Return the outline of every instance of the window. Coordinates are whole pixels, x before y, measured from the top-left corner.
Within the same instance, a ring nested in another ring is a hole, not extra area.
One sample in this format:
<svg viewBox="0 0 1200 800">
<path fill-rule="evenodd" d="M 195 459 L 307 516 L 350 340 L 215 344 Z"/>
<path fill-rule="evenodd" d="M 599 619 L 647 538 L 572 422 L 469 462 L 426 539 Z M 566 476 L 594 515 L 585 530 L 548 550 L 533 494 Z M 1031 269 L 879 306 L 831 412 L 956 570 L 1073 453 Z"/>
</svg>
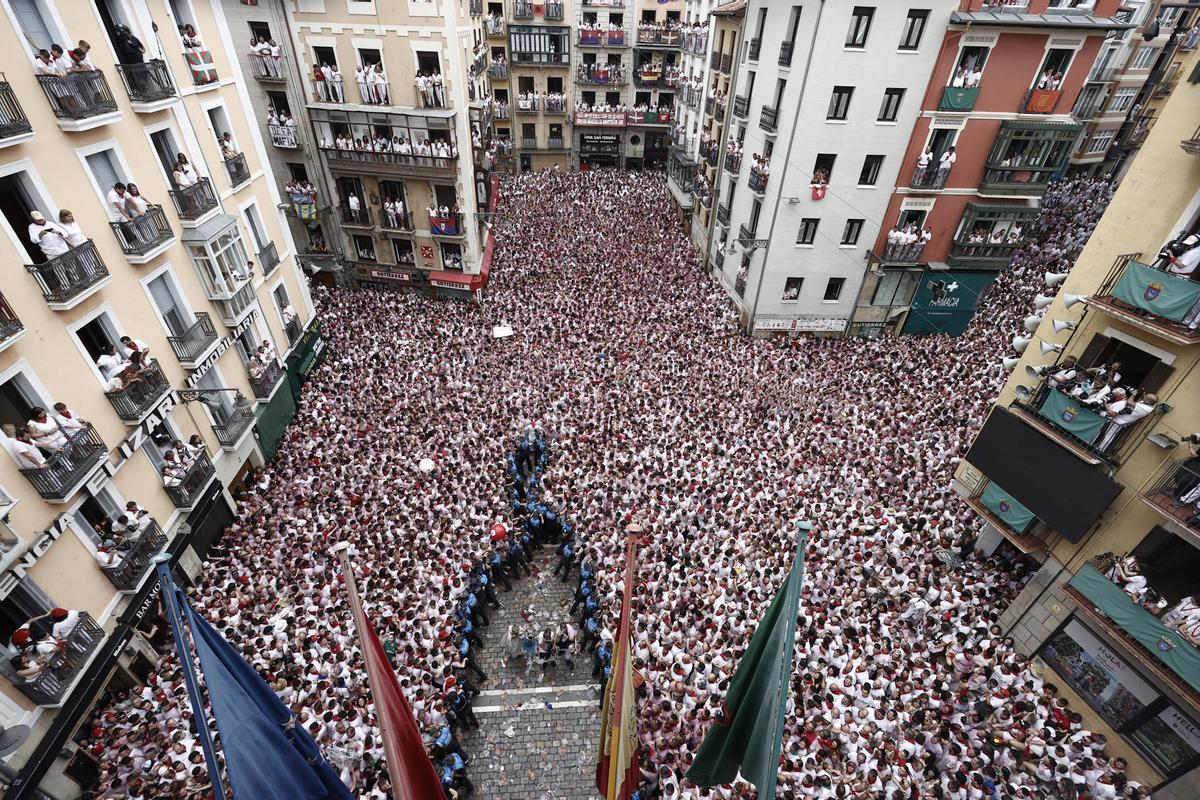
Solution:
<svg viewBox="0 0 1200 800">
<path fill-rule="evenodd" d="M 796 241 L 797 245 L 813 245 L 815 241 L 820 220 L 816 218 L 802 218 Z"/>
<path fill-rule="evenodd" d="M 827 284 L 824 296 L 824 302 L 834 302 L 838 301 L 844 287 L 845 279 L 838 277 L 830 278 Z"/>
<path fill-rule="evenodd" d="M 911 9 L 908 13 L 903 29 L 899 45 L 899 50 L 917 50 L 929 17 L 929 10 L 923 9 Z"/>
<path fill-rule="evenodd" d="M 1132 69 L 1150 69 L 1155 63 L 1161 48 L 1153 47 L 1142 47 L 1137 50 L 1130 67 Z"/>
<path fill-rule="evenodd" d="M 393 254 L 395 259 L 395 263 L 399 265 L 415 265 L 415 255 L 412 241 L 408 239 L 392 239 Z"/>
<path fill-rule="evenodd" d="M 40 264 L 48 260 L 38 245 L 32 242 L 27 232 L 30 221 L 29 213 L 36 210 L 49 220 L 57 218 L 54 208 L 41 194 L 32 175 L 25 171 L 18 171 L 0 177 L 0 216 L 15 240 L 21 242 L 27 255 L 26 263 Z"/>
<path fill-rule="evenodd" d="M 68 37 L 62 35 L 45 7 L 47 4 L 34 0 L 10 0 L 10 5 L 23 31 L 28 34 L 37 48 L 48 50 L 53 43 L 70 41 Z"/>
<path fill-rule="evenodd" d="M 116 183 L 125 183 L 128 179 L 122 175 L 123 171 L 114 151 L 108 149 L 84 156 L 85 161 L 101 194 L 106 196 Z M 106 202 L 106 210 L 109 215 L 110 219 L 118 221 L 124 218 L 113 208 L 109 207 Z"/>
<path fill-rule="evenodd" d="M 418 63 L 418 71 L 424 73 L 440 73 L 440 65 L 438 53 L 433 51 L 417 51 L 416 55 Z"/>
<path fill-rule="evenodd" d="M 781 298 L 781 302 L 786 303 L 798 303 L 803 283 L 803 277 L 787 277 L 785 283 L 784 291 Z"/>
<path fill-rule="evenodd" d="M 908 306 L 911 302 L 919 281 L 919 274 L 911 272 L 896 270 L 887 270 L 879 279 L 870 305 L 889 307 Z"/>
<path fill-rule="evenodd" d="M 872 186 L 876 185 L 884 159 L 884 155 L 866 155 L 858 182 L 859 186 Z"/>
<path fill-rule="evenodd" d="M 1139 91 L 1139 87 L 1136 86 L 1132 87 L 1125 87 L 1117 90 L 1113 95 L 1109 105 L 1108 111 L 1113 112 L 1120 112 L 1127 111 L 1132 105 Z"/>
<path fill-rule="evenodd" d="M 376 260 L 373 238 L 370 236 L 354 235 L 353 239 L 357 255 L 360 260 L 371 261 Z"/>
<path fill-rule="evenodd" d="M 231 126 L 227 115 L 223 106 L 219 106 L 208 109 L 207 113 L 214 139 L 218 141 L 222 138 L 224 134 L 231 131 Z M 236 145 L 233 149 L 236 151 Z"/>
<path fill-rule="evenodd" d="M 902 88 L 890 88 L 885 91 L 878 118 L 878 121 L 885 122 L 895 122 L 897 118 L 900 106 L 906 90 Z"/>
<path fill-rule="evenodd" d="M 1046 57 L 1038 74 L 1034 76 L 1034 88 L 1048 90 L 1059 90 L 1070 66 L 1076 51 L 1072 49 L 1062 48 L 1055 48 L 1047 51 Z"/>
<path fill-rule="evenodd" d="M 860 237 L 865 221 L 864 219 L 848 219 L 845 225 L 841 242 L 842 245 L 856 245 Z"/>
<path fill-rule="evenodd" d="M 552 26 L 511 25 L 510 30 L 510 60 L 512 64 L 548 64 L 565 63 L 568 57 L 569 50 L 570 28 L 563 26 Z"/>
<path fill-rule="evenodd" d="M 836 154 L 818 154 L 814 164 L 813 175 L 814 179 L 821 178 L 827 183 L 831 182 L 833 169 L 836 159 Z"/>
<path fill-rule="evenodd" d="M 1096 154 L 1106 152 L 1116 136 L 1116 130 L 1108 130 L 1096 133 L 1089 142 L 1086 152 L 1088 154 Z"/>
<path fill-rule="evenodd" d="M 189 243 L 188 249 L 208 296 L 215 299 L 231 299 L 248 278 L 247 267 L 249 260 L 242 238 L 236 224 L 232 224 L 216 235 L 214 239 L 201 243 Z"/>
<path fill-rule="evenodd" d="M 959 88 L 977 88 L 991 48 L 976 46 L 963 47 L 955 72 L 951 76 L 951 86 Z"/>
<path fill-rule="evenodd" d="M 835 86 L 832 94 L 827 116 L 828 120 L 846 120 L 852 96 L 854 91 L 854 87 L 839 86 Z"/>
<path fill-rule="evenodd" d="M 864 48 L 866 43 L 874 12 L 874 7 L 856 6 L 853 10 L 851 20 L 846 39 L 846 48 Z"/>
<path fill-rule="evenodd" d="M 182 337 L 194 323 L 195 319 L 182 300 L 181 295 L 169 272 L 165 272 L 152 280 L 147 284 L 151 297 L 171 336 Z"/>
<path fill-rule="evenodd" d="M 755 198 L 752 202 L 750 218 L 747 225 L 748 230 L 752 233 L 756 233 L 757 231 L 761 210 L 761 202 Z"/>
</svg>

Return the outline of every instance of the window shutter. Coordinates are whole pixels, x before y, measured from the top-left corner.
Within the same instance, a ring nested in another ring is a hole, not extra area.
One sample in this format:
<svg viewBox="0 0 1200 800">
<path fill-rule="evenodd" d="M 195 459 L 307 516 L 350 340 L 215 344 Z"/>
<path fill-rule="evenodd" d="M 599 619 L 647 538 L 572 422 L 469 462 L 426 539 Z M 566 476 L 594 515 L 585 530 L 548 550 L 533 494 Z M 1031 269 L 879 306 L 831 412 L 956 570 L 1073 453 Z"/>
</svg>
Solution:
<svg viewBox="0 0 1200 800">
<path fill-rule="evenodd" d="M 1157 392 L 1163 387 L 1173 372 L 1174 368 L 1162 362 L 1158 362 L 1149 372 L 1143 380 L 1139 388 L 1144 392 Z"/>
<path fill-rule="evenodd" d="M 1079 364 L 1086 368 L 1089 368 L 1097 365 L 1100 355 L 1110 342 L 1110 337 L 1099 334 L 1095 334 L 1078 359 Z"/>
</svg>

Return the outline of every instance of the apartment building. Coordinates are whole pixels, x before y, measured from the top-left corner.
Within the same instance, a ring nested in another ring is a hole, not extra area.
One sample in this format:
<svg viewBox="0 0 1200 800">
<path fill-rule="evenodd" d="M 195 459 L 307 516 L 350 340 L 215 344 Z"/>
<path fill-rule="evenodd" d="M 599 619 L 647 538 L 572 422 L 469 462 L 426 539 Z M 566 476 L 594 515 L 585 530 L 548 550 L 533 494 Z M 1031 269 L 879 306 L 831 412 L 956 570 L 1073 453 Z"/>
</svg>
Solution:
<svg viewBox="0 0 1200 800">
<path fill-rule="evenodd" d="M 1038 203 L 1049 182 L 1065 171 L 1083 126 L 1071 113 L 1108 35 L 1133 27 L 1117 17 L 1121 0 L 1098 0 L 1084 9 L 1064 0 L 1029 0 L 1028 4 L 995 6 L 980 0 L 964 0 L 950 13 L 949 26 L 936 35 L 936 59 L 907 148 L 900 157 L 899 177 L 867 259 L 872 266 L 858 296 L 851 333 L 868 336 L 893 326 L 909 333 L 961 333 L 973 314 L 978 299 L 1024 241 L 1024 230 L 1038 218 Z M 914 294 L 923 274 L 930 271 L 959 288 L 961 295 L 949 299 Z M 896 241 L 895 228 L 924 232 L 916 242 Z"/>
<path fill-rule="evenodd" d="M 163 552 L 182 577 L 197 575 L 201 561 L 234 515 L 230 491 L 271 454 L 294 408 L 300 385 L 324 352 L 312 323 L 313 307 L 268 169 L 268 147 L 255 118 L 247 85 L 239 79 L 233 34 L 214 3 L 180 0 L 150 4 L 125 0 L 0 0 L 0 108 L 0 222 L 6 266 L 0 292 L 0 586 L 0 726 L 29 725 L 28 737 L 6 764 L 7 797 L 31 797 L 38 786 L 57 797 L 75 796 L 97 767 L 73 739 L 80 724 L 106 685 L 128 685 L 152 671 L 155 656 L 138 627 L 155 613 L 150 558 Z M 13 638 L 23 625 L 57 607 L 80 613 L 66 648 L 43 667 L 30 667 Z M 66 69 L 38 63 L 35 50 L 82 47 Z"/>
<path fill-rule="evenodd" d="M 534 3 L 529 0 L 516 0 L 508 6 L 507 33 L 508 86 L 516 166 L 520 171 L 569 166 L 571 138 L 567 133 L 568 107 L 570 96 L 572 33 L 568 15 L 573 12 L 568 3 Z"/>
<path fill-rule="evenodd" d="M 356 283 L 419 291 L 433 297 L 471 298 L 484 289 L 488 271 L 480 215 L 492 200 L 492 185 L 483 156 L 490 139 L 492 109 L 487 97 L 488 44 L 480 3 L 388 2 L 377 0 L 309 0 L 277 9 L 240 8 L 238 0 L 223 0 L 232 25 L 238 26 L 238 58 L 248 61 L 250 77 L 261 64 L 248 54 L 249 39 L 270 24 L 272 36 L 290 36 L 291 63 L 266 64 L 286 77 L 247 78 L 262 85 L 269 101 L 296 103 L 291 112 L 300 129 L 296 155 L 281 155 L 286 168 L 277 174 L 278 180 L 310 183 L 316 194 L 283 195 L 288 214 L 305 226 L 306 249 L 318 234 L 330 250 L 337 250 Z M 313 179 L 308 166 L 318 162 L 323 178 Z M 316 262 L 313 252 L 301 257 Z"/>
<path fill-rule="evenodd" d="M 789 332 L 842 333 L 850 320 L 866 267 L 868 250 L 877 237 L 888 207 L 887 187 L 893 186 L 947 25 L 955 1 L 941 0 L 912 8 L 907 4 L 864 5 L 842 0 L 781 5 L 753 0 L 744 8 L 746 45 L 742 50 L 729 106 L 730 120 L 718 148 L 723 167 L 715 172 L 712 189 L 715 222 L 707 255 L 715 275 L 741 309 L 743 324 L 754 333 Z M 727 162 L 724 157 L 731 147 L 742 155 Z"/>
<path fill-rule="evenodd" d="M 1148 97 L 1168 92 L 1174 73 L 1168 74 L 1176 49 L 1183 40 L 1180 36 L 1195 13 L 1176 8 L 1160 9 L 1160 1 L 1124 3 L 1117 18 L 1138 27 L 1110 32 L 1072 112 L 1085 125 L 1071 159 L 1070 172 L 1101 175 L 1119 172 L 1126 165 L 1154 123 L 1155 111 L 1145 105 Z"/>
<path fill-rule="evenodd" d="M 1130 777 L 1153 789 L 1156 800 L 1200 797 L 1200 648 L 1195 619 L 1175 607 L 1200 589 L 1200 510 L 1196 505 L 1200 420 L 1196 366 L 1200 358 L 1200 336 L 1193 321 L 1200 306 L 1200 282 L 1168 273 L 1159 251 L 1167 241 L 1200 231 L 1200 146 L 1195 124 L 1200 112 L 1200 85 L 1183 81 L 1167 99 L 1132 172 L 1120 186 L 1099 225 L 1055 296 L 1033 337 L 1013 343 L 1025 351 L 957 473 L 955 486 L 986 525 L 977 547 L 986 554 L 1005 543 L 1037 568 L 1031 581 L 998 622 L 1084 720 L 1084 726 L 1107 736 L 1106 753 L 1127 758 Z M 1140 394 L 1133 413 L 1107 418 L 1073 394 L 1068 369 L 1077 360 L 1076 374 L 1107 364 L 1120 386 Z M 1188 76 L 1200 63 L 1194 51 L 1180 62 Z"/>
</svg>

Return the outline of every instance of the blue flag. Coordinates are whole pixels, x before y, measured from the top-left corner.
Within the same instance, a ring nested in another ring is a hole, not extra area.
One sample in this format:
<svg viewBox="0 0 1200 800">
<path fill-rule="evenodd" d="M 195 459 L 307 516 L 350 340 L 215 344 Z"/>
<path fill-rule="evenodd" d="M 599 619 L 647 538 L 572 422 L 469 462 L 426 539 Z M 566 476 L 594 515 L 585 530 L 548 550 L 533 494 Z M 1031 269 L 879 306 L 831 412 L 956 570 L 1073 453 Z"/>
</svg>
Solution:
<svg viewBox="0 0 1200 800">
<path fill-rule="evenodd" d="M 182 592 L 176 589 L 178 602 L 187 620 L 203 674 L 212 711 L 220 736 L 228 778 L 235 800 L 353 800 L 352 794 L 321 754 L 315 743 L 276 694 L 234 648 L 191 608 Z"/>
</svg>

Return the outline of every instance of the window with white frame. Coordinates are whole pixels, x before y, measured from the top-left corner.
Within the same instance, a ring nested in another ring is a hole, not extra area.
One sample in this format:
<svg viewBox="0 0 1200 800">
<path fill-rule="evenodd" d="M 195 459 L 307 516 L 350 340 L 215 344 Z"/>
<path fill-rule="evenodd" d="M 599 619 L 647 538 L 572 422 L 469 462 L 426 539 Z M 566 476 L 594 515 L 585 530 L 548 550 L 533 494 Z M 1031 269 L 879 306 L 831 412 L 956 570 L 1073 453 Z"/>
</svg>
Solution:
<svg viewBox="0 0 1200 800">
<path fill-rule="evenodd" d="M 1139 87 L 1124 87 L 1118 90 L 1114 93 L 1108 109 L 1109 112 L 1118 112 L 1127 111 L 1132 105 L 1139 91 Z"/>
<path fill-rule="evenodd" d="M 1096 133 L 1090 141 L 1086 150 L 1087 154 L 1094 154 L 1106 152 L 1116 136 L 1116 130 L 1108 130 Z"/>
<path fill-rule="evenodd" d="M 1156 47 L 1141 47 L 1137 51 L 1130 65 L 1130 69 L 1148 69 L 1152 68 L 1160 52 L 1160 48 Z"/>
<path fill-rule="evenodd" d="M 244 243 L 236 224 L 232 224 L 212 240 L 201 244 L 189 244 L 189 251 L 206 290 L 211 297 L 222 299 L 231 298 L 249 278 L 249 261 Z"/>
<path fill-rule="evenodd" d="M 163 320 L 172 337 L 183 337 L 196 321 L 193 314 L 184 301 L 182 295 L 169 270 L 157 276 L 147 284 L 153 303 Z"/>
<path fill-rule="evenodd" d="M 53 43 L 69 43 L 70 39 L 58 28 L 52 15 L 47 11 L 45 0 L 9 0 L 10 6 L 17 19 L 22 31 L 37 49 L 49 49 Z"/>
<path fill-rule="evenodd" d="M 257 204 L 251 204 L 245 208 L 243 213 L 248 227 L 254 241 L 256 252 L 261 252 L 270 242 L 266 234 L 265 229 Z"/>
</svg>

